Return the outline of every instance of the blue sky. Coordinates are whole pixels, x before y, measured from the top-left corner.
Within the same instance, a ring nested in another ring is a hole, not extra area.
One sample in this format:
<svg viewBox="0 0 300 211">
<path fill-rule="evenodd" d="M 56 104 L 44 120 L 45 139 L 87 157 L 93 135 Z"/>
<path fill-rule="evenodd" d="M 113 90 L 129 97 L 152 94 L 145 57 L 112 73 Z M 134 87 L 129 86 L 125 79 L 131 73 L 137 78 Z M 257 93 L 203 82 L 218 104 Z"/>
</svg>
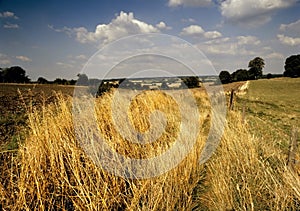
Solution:
<svg viewBox="0 0 300 211">
<path fill-rule="evenodd" d="M 49 1 L 0 0 L 0 67 L 7 67 L 15 65 L 21 65 L 33 80 L 41 76 L 51 80 L 58 78 L 75 78 L 89 58 L 100 48 L 122 37 L 140 33 L 162 33 L 176 36 L 187 41 L 204 53 L 212 63 L 217 71 L 226 70 L 232 72 L 240 68 L 247 68 L 248 62 L 256 56 L 264 57 L 266 64 L 264 73 L 282 73 L 285 59 L 291 55 L 300 53 L 300 3 L 296 0 L 159 0 L 119 0 L 59 1 L 55 0 Z"/>
</svg>

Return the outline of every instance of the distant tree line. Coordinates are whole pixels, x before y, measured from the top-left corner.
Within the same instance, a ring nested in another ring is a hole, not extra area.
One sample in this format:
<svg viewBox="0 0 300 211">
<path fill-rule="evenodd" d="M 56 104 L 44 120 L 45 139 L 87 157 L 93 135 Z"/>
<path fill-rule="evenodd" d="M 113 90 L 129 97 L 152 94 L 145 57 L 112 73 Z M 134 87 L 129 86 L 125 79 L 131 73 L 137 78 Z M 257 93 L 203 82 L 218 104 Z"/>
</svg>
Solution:
<svg viewBox="0 0 300 211">
<path fill-rule="evenodd" d="M 118 86 L 115 84 L 121 84 L 125 79 L 106 80 L 102 81 L 95 79 L 89 79 L 86 74 L 77 74 L 78 80 L 66 80 L 68 79 L 57 78 L 53 81 L 49 81 L 43 77 L 39 77 L 36 82 L 32 82 L 28 75 L 26 75 L 26 71 L 21 67 L 17 66 L 13 66 L 8 68 L 0 68 L 0 83 L 27 83 L 50 84 L 71 85 L 75 85 L 92 86 L 96 84 L 100 84 L 99 90 L 97 91 L 101 93 L 112 88 Z M 271 74 L 263 75 L 263 69 L 265 65 L 264 59 L 257 57 L 251 60 L 248 64 L 248 69 L 239 69 L 232 73 L 231 74 L 227 71 L 221 71 L 219 75 L 220 81 L 224 84 L 238 81 L 255 80 L 262 78 L 271 78 L 284 76 L 287 77 L 300 77 L 300 54 L 296 55 L 292 55 L 286 59 L 283 74 Z M 180 77 L 183 83 L 181 88 L 186 87 L 190 88 L 199 87 L 201 82 L 198 77 L 190 76 Z M 129 87 L 138 89 L 142 88 L 140 83 L 132 84 L 127 81 L 125 85 Z M 169 89 L 167 82 L 162 82 L 161 89 Z"/>
<path fill-rule="evenodd" d="M 267 75 L 263 75 L 263 69 L 265 64 L 263 59 L 259 57 L 257 57 L 250 61 L 248 65 L 249 70 L 245 69 L 239 69 L 234 72 L 231 74 L 227 71 L 221 71 L 219 75 L 219 77 L 220 81 L 224 84 L 239 81 L 254 80 L 262 78 L 267 78 L 267 79 L 284 76 L 285 77 L 294 77 L 292 78 L 300 77 L 300 54 L 296 55 L 292 55 L 285 60 L 284 70 L 283 74 L 274 74 L 268 73 Z"/>
<path fill-rule="evenodd" d="M 221 71 L 219 75 L 219 77 L 220 81 L 224 84 L 233 82 L 251 80 L 255 80 L 259 79 L 263 77 L 263 69 L 265 65 L 264 59 L 263 59 L 260 57 L 256 57 L 249 62 L 248 67 L 250 69 L 239 69 L 234 72 L 231 74 L 227 71 Z"/>
</svg>

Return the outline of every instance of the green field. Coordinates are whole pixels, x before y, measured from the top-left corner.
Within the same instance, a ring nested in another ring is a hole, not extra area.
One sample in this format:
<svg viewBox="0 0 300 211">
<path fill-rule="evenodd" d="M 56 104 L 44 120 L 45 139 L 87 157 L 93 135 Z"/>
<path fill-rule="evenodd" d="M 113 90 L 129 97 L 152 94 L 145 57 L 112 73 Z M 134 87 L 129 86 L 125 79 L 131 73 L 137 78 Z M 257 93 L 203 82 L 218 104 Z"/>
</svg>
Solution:
<svg viewBox="0 0 300 211">
<path fill-rule="evenodd" d="M 300 78 L 278 78 L 274 79 L 269 79 L 255 81 L 251 81 L 247 94 L 238 98 L 238 105 L 241 111 L 244 106 L 246 109 L 246 115 L 251 125 L 252 133 L 257 135 L 267 141 L 270 141 L 282 145 L 286 151 L 287 149 L 287 145 L 291 136 L 292 128 L 300 128 Z"/>
</svg>

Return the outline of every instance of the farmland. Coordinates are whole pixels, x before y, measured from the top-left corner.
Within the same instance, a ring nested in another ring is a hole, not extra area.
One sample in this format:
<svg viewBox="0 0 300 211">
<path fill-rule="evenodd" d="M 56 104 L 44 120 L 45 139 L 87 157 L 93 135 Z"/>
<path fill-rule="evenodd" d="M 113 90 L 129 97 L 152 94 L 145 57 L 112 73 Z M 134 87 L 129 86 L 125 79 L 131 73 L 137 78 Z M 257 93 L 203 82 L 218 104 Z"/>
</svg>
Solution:
<svg viewBox="0 0 300 211">
<path fill-rule="evenodd" d="M 22 141 L 25 137 L 26 119 L 27 114 L 34 109 L 38 109 L 45 105 L 55 102 L 55 93 L 60 91 L 64 93 L 65 96 L 70 96 L 73 94 L 74 86 L 52 85 L 24 84 L 5 84 L 1 83 L 0 86 L 0 102 L 1 100 L 0 109 L 0 146 L 6 145 L 5 147 L 9 149 L 13 149 L 17 147 L 17 142 L 21 139 Z"/>
<path fill-rule="evenodd" d="M 246 94 L 235 96 L 234 110 L 227 112 L 227 124 L 220 145 L 210 160 L 203 165 L 199 165 L 198 161 L 207 133 L 207 128 L 211 120 L 209 108 L 210 104 L 202 88 L 192 89 L 199 106 L 201 127 L 196 146 L 180 164 L 170 171 L 156 177 L 140 180 L 126 179 L 112 175 L 94 163 L 83 151 L 75 139 L 72 118 L 72 95 L 74 87 L 68 86 L 1 85 L 1 103 L 1 127 L 8 128 L 2 135 L 2 148 L 0 166 L 0 206 L 6 210 L 30 210 L 34 209 L 49 210 L 205 210 L 299 210 L 300 198 L 300 181 L 297 172 L 291 171 L 286 165 L 291 129 L 299 126 L 300 108 L 299 94 L 300 90 L 300 79 L 277 78 L 279 79 L 251 81 Z M 156 89 L 142 95 L 133 102 L 134 106 L 130 107 L 132 121 L 138 130 L 144 131 L 149 127 L 148 116 L 139 114 L 148 113 L 158 108 L 167 113 L 168 121 L 165 134 L 161 136 L 157 143 L 143 146 L 129 144 L 121 138 L 113 127 L 110 105 L 114 92 L 113 90 L 98 98 L 96 111 L 100 130 L 109 142 L 119 153 L 132 157 L 150 157 L 162 152 L 171 145 L 179 130 L 178 123 L 180 118 L 175 104 Z M 223 86 L 226 92 L 241 86 L 244 82 Z M 191 137 L 187 134 L 185 138 L 188 142 Z M 54 94 L 53 90 L 64 92 Z M 19 87 L 21 95 L 16 91 Z"/>
</svg>

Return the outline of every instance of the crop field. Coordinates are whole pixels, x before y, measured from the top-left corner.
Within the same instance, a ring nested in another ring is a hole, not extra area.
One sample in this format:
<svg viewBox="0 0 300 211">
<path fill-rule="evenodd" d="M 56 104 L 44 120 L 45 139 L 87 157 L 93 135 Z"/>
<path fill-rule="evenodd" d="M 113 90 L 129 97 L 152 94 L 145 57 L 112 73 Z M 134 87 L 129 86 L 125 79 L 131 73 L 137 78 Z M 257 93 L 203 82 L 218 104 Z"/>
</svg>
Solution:
<svg viewBox="0 0 300 211">
<path fill-rule="evenodd" d="M 293 170 L 286 165 L 287 161 L 291 132 L 298 129 L 300 121 L 300 79 L 279 78 L 277 79 L 250 81 L 245 94 L 241 95 L 237 91 L 245 82 L 229 84 L 224 86 L 226 94 L 233 89 L 238 93 L 234 98 L 234 109 L 227 111 L 226 126 L 218 148 L 207 162 L 200 165 L 199 160 L 211 123 L 211 103 L 202 87 L 191 90 L 199 108 L 199 132 L 194 147 L 180 163 L 169 171 L 154 177 L 140 179 L 120 177 L 107 171 L 99 165 L 84 151 L 75 134 L 73 114 L 72 94 L 75 88 L 71 86 L 31 85 L 1 85 L 1 99 L 0 202 L 0 209 L 7 210 L 300 210 L 300 181 L 298 167 Z M 180 131 L 182 118 L 179 113 L 178 105 L 169 97 L 156 90 L 144 92 L 134 99 L 128 110 L 128 117 L 136 130 L 144 132 L 150 128 L 151 117 L 155 120 L 156 116 L 148 117 L 156 109 L 166 114 L 166 125 L 165 130 L 156 142 L 144 145 L 130 143 L 122 138 L 114 126 L 111 104 L 116 90 L 113 89 L 96 99 L 95 115 L 99 130 L 112 148 L 120 154 L 131 158 L 142 159 L 154 157 L 164 152 L 172 146 Z M 91 129 L 82 134 L 81 140 L 92 139 L 95 130 Z M 183 141 L 187 142 L 192 139 L 192 134 L 185 130 Z M 91 120 L 88 115 L 77 125 L 87 125 Z M 121 161 L 112 156 L 106 165 L 112 165 Z M 132 172 L 140 171 L 133 166 L 125 171 Z M 97 151 L 97 144 L 91 148 Z M 117 106 L 123 106 L 122 102 Z"/>
</svg>

